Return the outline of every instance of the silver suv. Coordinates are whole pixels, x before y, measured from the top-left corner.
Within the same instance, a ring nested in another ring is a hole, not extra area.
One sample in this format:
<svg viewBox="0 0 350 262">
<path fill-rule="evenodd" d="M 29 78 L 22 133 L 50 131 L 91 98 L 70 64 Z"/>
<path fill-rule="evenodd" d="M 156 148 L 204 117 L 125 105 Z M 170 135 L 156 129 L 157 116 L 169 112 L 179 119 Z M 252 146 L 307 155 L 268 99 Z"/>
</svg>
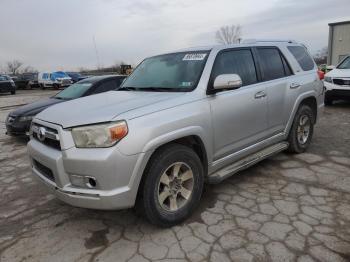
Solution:
<svg viewBox="0 0 350 262">
<path fill-rule="evenodd" d="M 147 58 L 135 70 L 119 90 L 79 99 L 52 106 L 36 116 L 31 127 L 31 139 L 28 145 L 33 174 L 46 184 L 59 199 L 74 206 L 96 209 L 118 209 L 136 206 L 141 207 L 145 215 L 151 222 L 161 226 L 170 226 L 181 222 L 191 214 L 200 201 L 204 182 L 217 183 L 271 155 L 284 150 L 296 153 L 304 152 L 310 144 L 315 124 L 324 100 L 323 85 L 317 74 L 317 67 L 304 46 L 293 41 L 252 41 L 246 44 L 192 48 Z"/>
</svg>

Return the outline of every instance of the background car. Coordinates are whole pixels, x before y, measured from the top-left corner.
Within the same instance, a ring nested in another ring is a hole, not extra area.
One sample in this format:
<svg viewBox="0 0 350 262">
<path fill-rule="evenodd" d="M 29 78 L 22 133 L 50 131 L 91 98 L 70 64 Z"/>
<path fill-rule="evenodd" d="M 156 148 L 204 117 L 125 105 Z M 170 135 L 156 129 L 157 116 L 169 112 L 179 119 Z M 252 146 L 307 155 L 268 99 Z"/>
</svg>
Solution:
<svg viewBox="0 0 350 262">
<path fill-rule="evenodd" d="M 87 78 L 87 76 L 84 76 L 79 73 L 75 72 L 65 72 L 71 79 L 73 82 L 74 83 L 75 83 L 82 80 Z"/>
<path fill-rule="evenodd" d="M 324 80 L 324 85 L 326 90 L 325 97 L 325 105 L 331 105 L 334 100 L 350 99 L 350 56 L 348 56 L 342 60 L 339 65 L 338 65 L 331 71 L 326 74 Z"/>
<path fill-rule="evenodd" d="M 15 94 L 16 92 L 16 86 L 14 82 L 9 76 L 5 75 L 0 75 L 0 93 L 5 93 L 10 92 L 8 93 Z"/>
<path fill-rule="evenodd" d="M 104 92 L 113 90 L 118 89 L 120 85 L 126 77 L 117 75 L 113 76 L 101 76 L 91 77 L 87 79 L 82 80 L 74 84 L 63 90 L 51 98 L 40 100 L 36 102 L 20 107 L 14 111 L 10 112 L 6 120 L 6 127 L 8 135 L 28 135 L 29 130 L 31 122 L 34 116 L 45 109 L 55 104 L 74 99 Z"/>
<path fill-rule="evenodd" d="M 38 78 L 38 82 L 42 89 L 45 89 L 49 87 L 52 87 L 56 89 L 63 88 L 69 86 L 72 84 L 72 80 L 66 73 L 61 71 L 56 71 L 58 72 L 54 72 L 50 73 L 46 72 L 39 73 Z"/>
<path fill-rule="evenodd" d="M 22 74 L 17 76 L 13 78 L 14 81 L 16 85 L 17 89 L 30 89 L 34 87 L 38 87 L 38 73 L 24 73 Z"/>
</svg>

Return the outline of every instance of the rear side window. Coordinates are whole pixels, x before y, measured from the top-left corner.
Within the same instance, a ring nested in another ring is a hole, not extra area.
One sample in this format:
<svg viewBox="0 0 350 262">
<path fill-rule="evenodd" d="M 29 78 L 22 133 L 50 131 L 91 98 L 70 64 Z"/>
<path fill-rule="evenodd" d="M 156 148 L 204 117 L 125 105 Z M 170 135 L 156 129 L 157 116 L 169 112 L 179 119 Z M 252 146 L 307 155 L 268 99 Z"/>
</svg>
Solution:
<svg viewBox="0 0 350 262">
<path fill-rule="evenodd" d="M 287 46 L 288 50 L 290 51 L 297 61 L 301 67 L 304 71 L 308 71 L 314 69 L 314 62 L 307 52 L 305 47 L 299 46 Z"/>
<path fill-rule="evenodd" d="M 282 58 L 278 49 L 276 48 L 258 48 L 257 51 L 259 55 L 262 72 L 262 77 L 264 81 L 267 81 L 285 77 L 286 75 L 284 67 Z"/>
<path fill-rule="evenodd" d="M 219 53 L 217 57 L 213 68 L 212 75 L 212 81 L 214 81 L 217 76 L 223 74 L 237 74 L 241 77 L 243 86 L 256 83 L 257 81 L 257 77 L 256 70 L 252 54 L 249 49 L 240 50 L 236 50 L 226 51 Z"/>
</svg>

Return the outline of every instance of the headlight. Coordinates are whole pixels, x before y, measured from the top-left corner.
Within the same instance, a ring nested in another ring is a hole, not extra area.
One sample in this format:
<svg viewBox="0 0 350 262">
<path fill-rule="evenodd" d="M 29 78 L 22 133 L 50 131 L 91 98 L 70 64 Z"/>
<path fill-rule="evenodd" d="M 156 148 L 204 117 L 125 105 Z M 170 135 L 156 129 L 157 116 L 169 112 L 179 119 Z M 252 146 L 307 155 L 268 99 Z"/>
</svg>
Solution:
<svg viewBox="0 0 350 262">
<path fill-rule="evenodd" d="M 35 117 L 33 116 L 21 116 L 23 117 L 19 117 L 19 121 L 21 122 L 32 121 L 32 119 Z"/>
<path fill-rule="evenodd" d="M 100 148 L 111 147 L 127 135 L 128 131 L 127 125 L 125 121 L 112 122 L 114 123 L 92 125 L 80 127 L 73 128 L 71 132 L 72 132 L 73 139 L 77 148 Z"/>
<path fill-rule="evenodd" d="M 326 82 L 332 83 L 332 78 L 327 76 L 324 78 L 325 83 Z"/>
</svg>

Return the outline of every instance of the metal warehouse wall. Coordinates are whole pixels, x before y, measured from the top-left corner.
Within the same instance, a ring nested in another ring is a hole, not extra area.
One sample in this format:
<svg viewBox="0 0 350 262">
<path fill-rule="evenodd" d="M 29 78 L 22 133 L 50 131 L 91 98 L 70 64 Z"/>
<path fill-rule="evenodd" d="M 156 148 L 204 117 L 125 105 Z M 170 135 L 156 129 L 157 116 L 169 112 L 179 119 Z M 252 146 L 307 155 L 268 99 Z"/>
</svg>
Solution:
<svg viewBox="0 0 350 262">
<path fill-rule="evenodd" d="M 345 56 L 350 54 L 350 21 L 348 22 L 343 22 L 339 23 L 329 24 L 329 47 L 328 45 L 329 50 L 328 61 L 326 62 L 330 65 L 337 65 Z"/>
</svg>

